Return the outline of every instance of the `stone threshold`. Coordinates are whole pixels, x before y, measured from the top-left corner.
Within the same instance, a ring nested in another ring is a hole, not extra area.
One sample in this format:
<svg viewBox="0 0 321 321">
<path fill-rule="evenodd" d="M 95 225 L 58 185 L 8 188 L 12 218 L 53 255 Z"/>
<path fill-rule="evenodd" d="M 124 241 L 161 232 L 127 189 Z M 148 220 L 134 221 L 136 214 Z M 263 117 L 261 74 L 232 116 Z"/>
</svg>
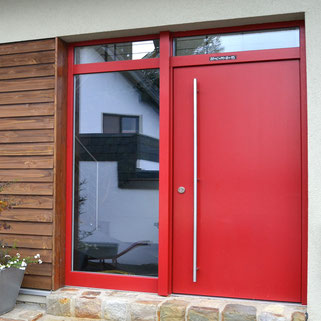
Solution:
<svg viewBox="0 0 321 321">
<path fill-rule="evenodd" d="M 48 321 L 53 320 L 67 320 L 84 319 L 116 321 L 305 321 L 305 317 L 306 307 L 299 304 L 231 299 L 194 296 L 172 295 L 168 297 L 163 297 L 150 293 L 132 292 L 109 290 L 69 287 L 65 287 L 51 293 L 47 298 L 47 311 L 46 315 L 43 319 Z"/>
<path fill-rule="evenodd" d="M 0 315 L 0 321 L 37 321 L 44 317 L 45 315 L 45 309 L 43 309 L 37 304 L 30 304 L 18 303 L 13 310 L 8 312 L 5 314 Z"/>
</svg>

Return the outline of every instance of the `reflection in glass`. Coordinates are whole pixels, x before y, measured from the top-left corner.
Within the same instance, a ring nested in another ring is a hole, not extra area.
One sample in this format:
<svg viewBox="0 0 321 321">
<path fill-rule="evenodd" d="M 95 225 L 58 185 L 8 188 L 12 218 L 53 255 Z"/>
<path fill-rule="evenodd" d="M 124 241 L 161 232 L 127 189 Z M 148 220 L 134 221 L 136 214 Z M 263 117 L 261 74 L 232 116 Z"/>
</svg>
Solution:
<svg viewBox="0 0 321 321">
<path fill-rule="evenodd" d="M 284 29 L 280 29 L 234 33 L 207 35 L 188 37 L 183 37 L 174 39 L 174 55 L 177 56 L 194 55 L 218 53 L 257 50 L 299 47 L 299 28 L 288 28 Z"/>
<path fill-rule="evenodd" d="M 74 225 L 73 236 L 74 240 L 73 259 L 73 270 L 106 273 L 154 276 L 158 276 L 158 191 L 159 169 L 159 71 L 155 69 L 79 75 L 75 76 L 74 137 L 74 211 L 73 215 Z"/>
<path fill-rule="evenodd" d="M 76 47 L 75 50 L 75 64 L 95 63 L 102 62 L 114 61 L 127 60 L 135 60 L 142 59 L 155 58 L 159 57 L 159 39 L 154 40 L 142 41 L 133 42 L 119 43 L 106 44 L 90 46 Z"/>
</svg>

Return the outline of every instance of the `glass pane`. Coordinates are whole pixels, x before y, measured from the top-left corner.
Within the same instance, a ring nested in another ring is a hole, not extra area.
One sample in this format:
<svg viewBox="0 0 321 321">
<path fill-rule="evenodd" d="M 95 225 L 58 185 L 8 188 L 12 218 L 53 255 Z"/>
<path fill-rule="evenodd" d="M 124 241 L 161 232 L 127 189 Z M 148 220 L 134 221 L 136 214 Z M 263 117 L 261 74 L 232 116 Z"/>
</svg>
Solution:
<svg viewBox="0 0 321 321">
<path fill-rule="evenodd" d="M 158 276 L 158 198 L 159 162 L 159 69 L 142 70 L 78 75 L 74 78 L 75 83 L 74 124 L 74 210 L 73 214 L 74 228 L 73 270 L 104 273 L 154 276 Z"/>
<path fill-rule="evenodd" d="M 93 63 L 113 61 L 126 60 L 134 60 L 151 58 L 155 58 L 159 57 L 159 39 L 154 40 L 142 41 L 133 42 L 106 44 L 92 46 L 76 47 L 75 50 L 75 63 L 78 64 Z"/>
<path fill-rule="evenodd" d="M 139 121 L 138 117 L 123 117 L 121 118 L 122 124 L 122 133 L 132 133 L 139 132 L 139 127 L 138 129 Z"/>
<path fill-rule="evenodd" d="M 103 133 L 120 133 L 120 117 L 118 116 L 104 114 L 103 117 Z"/>
<path fill-rule="evenodd" d="M 213 35 L 206 35 L 190 37 L 183 37 L 174 39 L 174 55 L 176 56 L 195 55 L 217 53 L 232 52 L 271 49 L 299 47 L 299 28 L 289 28 L 285 29 L 282 29 L 246 32 L 240 33 L 219 34 Z"/>
</svg>

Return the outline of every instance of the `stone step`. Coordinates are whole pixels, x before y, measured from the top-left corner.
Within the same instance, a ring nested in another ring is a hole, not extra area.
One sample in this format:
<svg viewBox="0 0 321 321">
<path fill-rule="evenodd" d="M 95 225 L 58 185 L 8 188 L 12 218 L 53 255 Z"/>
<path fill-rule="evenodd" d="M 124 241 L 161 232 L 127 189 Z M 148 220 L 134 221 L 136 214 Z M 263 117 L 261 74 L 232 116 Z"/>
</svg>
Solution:
<svg viewBox="0 0 321 321">
<path fill-rule="evenodd" d="M 50 294 L 47 298 L 47 314 L 42 317 L 41 321 L 69 320 L 82 319 L 89 319 L 115 321 L 305 321 L 306 306 L 298 304 L 257 301 L 228 299 L 193 296 L 182 296 L 174 295 L 167 297 L 162 297 L 155 294 L 107 290 L 100 290 L 81 288 L 72 288 L 66 287 Z"/>
<path fill-rule="evenodd" d="M 5 314 L 1 315 L 0 316 L 0 321 L 36 321 L 43 317 L 45 314 L 45 309 L 43 309 L 37 304 L 17 304 L 15 308 L 11 311 Z"/>
<path fill-rule="evenodd" d="M 45 309 L 46 307 L 46 296 L 33 295 L 27 294 L 19 294 L 18 298 L 17 299 L 17 304 L 29 304 L 38 305 L 40 308 Z"/>
</svg>

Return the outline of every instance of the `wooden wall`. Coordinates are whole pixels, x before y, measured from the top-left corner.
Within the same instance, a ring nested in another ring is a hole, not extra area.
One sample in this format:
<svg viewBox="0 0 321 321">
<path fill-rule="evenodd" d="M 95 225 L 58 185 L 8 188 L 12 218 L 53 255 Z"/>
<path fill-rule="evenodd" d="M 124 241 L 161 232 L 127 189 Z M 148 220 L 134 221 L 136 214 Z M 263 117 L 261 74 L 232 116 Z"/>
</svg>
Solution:
<svg viewBox="0 0 321 321">
<path fill-rule="evenodd" d="M 2 192 L 3 196 L 12 200 L 16 204 L 13 209 L 2 212 L 0 219 L 7 222 L 11 229 L 0 229 L 0 239 L 9 244 L 15 243 L 23 255 L 34 255 L 39 252 L 44 263 L 40 265 L 32 265 L 27 269 L 22 287 L 42 289 L 56 289 L 64 284 L 64 265 L 65 183 L 65 157 L 66 117 L 66 78 L 67 62 L 66 47 L 63 42 L 56 38 L 48 40 L 34 41 L 0 45 L 0 182 L 14 182 Z"/>
</svg>

